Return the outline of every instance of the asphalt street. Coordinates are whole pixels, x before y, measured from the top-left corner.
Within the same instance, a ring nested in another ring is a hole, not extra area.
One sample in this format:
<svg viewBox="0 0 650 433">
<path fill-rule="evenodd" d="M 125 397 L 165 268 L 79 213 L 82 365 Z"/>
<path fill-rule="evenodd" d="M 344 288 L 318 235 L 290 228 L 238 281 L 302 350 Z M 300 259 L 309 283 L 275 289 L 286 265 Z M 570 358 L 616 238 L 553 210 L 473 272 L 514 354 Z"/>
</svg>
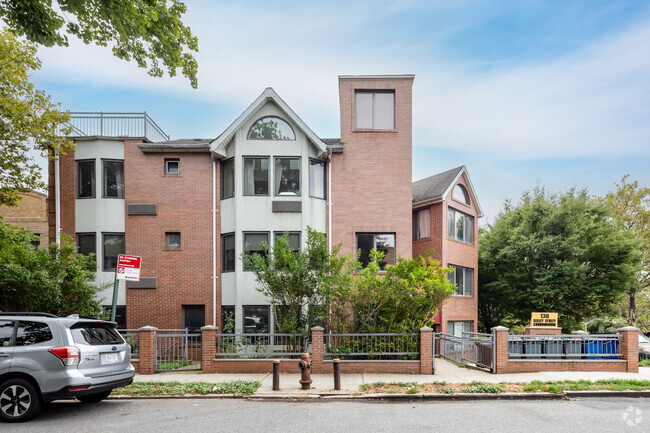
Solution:
<svg viewBox="0 0 650 433">
<path fill-rule="evenodd" d="M 554 433 L 650 431 L 650 399 L 616 398 L 589 398 L 566 401 L 509 401 L 421 402 L 368 402 L 334 401 L 325 402 L 198 399 L 136 399 L 108 400 L 98 404 L 86 405 L 75 402 L 57 402 L 50 404 L 38 418 L 23 424 L 0 424 L 0 431 L 39 433 L 67 433 L 71 431 L 113 433 L 210 432 L 355 432 L 433 432 L 535 432 L 550 431 Z"/>
</svg>

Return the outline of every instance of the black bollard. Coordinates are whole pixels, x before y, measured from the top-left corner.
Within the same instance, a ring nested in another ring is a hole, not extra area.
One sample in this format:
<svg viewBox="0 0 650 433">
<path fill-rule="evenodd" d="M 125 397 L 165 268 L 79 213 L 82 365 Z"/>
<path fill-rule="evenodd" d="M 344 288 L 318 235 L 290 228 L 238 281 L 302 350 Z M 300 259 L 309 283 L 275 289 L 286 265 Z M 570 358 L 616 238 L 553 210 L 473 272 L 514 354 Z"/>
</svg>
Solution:
<svg viewBox="0 0 650 433">
<path fill-rule="evenodd" d="M 334 389 L 337 390 L 341 390 L 340 369 L 340 359 L 336 358 L 331 362 L 333 362 L 334 384 Z"/>
<path fill-rule="evenodd" d="M 280 389 L 280 360 L 275 359 L 275 360 L 271 361 L 273 362 L 273 390 L 275 391 L 279 391 Z"/>
</svg>

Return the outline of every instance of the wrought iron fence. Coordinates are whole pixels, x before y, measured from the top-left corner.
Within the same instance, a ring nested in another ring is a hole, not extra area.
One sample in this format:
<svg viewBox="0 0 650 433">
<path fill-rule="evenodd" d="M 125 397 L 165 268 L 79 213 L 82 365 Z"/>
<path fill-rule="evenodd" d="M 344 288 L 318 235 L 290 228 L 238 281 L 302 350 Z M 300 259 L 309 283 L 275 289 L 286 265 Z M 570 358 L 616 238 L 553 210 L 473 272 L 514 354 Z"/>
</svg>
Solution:
<svg viewBox="0 0 650 433">
<path fill-rule="evenodd" d="M 131 359 L 139 359 L 139 333 L 134 329 L 122 329 L 118 331 L 120 334 L 129 345 L 131 350 Z"/>
<path fill-rule="evenodd" d="M 373 334 L 324 334 L 324 347 L 325 351 L 324 356 L 327 359 L 337 358 L 346 359 L 356 359 L 379 360 L 387 359 L 402 360 L 413 360 L 419 358 L 420 344 L 420 335 L 417 333 L 375 333 Z"/>
<path fill-rule="evenodd" d="M 300 358 L 301 353 L 311 351 L 311 338 L 310 334 L 267 333 L 262 334 L 239 333 L 237 334 L 216 334 L 216 358 L 239 359 Z"/>
<path fill-rule="evenodd" d="M 493 368 L 493 336 L 490 334 L 470 332 L 462 331 L 462 361 L 470 362 L 480 367 L 491 369 Z"/>
<path fill-rule="evenodd" d="M 619 359 L 622 355 L 620 351 L 620 334 L 594 335 L 575 335 L 508 335 L 508 353 L 509 359 L 584 359 L 588 360 Z"/>
<path fill-rule="evenodd" d="M 155 334 L 155 371 L 165 371 L 181 369 L 186 370 L 192 370 L 201 369 L 201 358 L 202 350 L 200 333 L 190 333 L 187 328 L 182 330 L 157 330 Z"/>
<path fill-rule="evenodd" d="M 71 112 L 69 122 L 61 126 L 58 133 L 62 133 L 64 127 L 71 127 L 70 137 L 96 136 L 113 137 L 144 137 L 153 142 L 170 140 L 170 138 L 153 120 L 146 112 L 136 113 L 92 112 Z"/>
</svg>

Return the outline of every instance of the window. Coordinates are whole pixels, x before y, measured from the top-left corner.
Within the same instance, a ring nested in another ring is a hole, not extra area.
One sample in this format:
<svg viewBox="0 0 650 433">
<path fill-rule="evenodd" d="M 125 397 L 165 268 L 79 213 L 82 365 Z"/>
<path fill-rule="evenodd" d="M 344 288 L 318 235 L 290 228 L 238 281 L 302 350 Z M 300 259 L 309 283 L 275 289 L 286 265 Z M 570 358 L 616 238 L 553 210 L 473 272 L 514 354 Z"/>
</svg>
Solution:
<svg viewBox="0 0 650 433">
<path fill-rule="evenodd" d="M 221 199 L 229 198 L 234 196 L 234 160 L 232 159 L 221 162 Z"/>
<path fill-rule="evenodd" d="M 469 196 L 467 191 L 465 187 L 463 185 L 457 184 L 454 188 L 452 196 L 453 198 L 454 199 L 458 201 L 468 205 L 470 204 L 469 200 Z"/>
<path fill-rule="evenodd" d="M 102 323 L 89 323 L 85 322 L 76 324 L 71 327 L 71 331 L 74 342 L 78 344 L 84 344 L 96 346 L 114 344 L 122 344 L 124 341 L 118 332 L 110 325 Z"/>
<path fill-rule="evenodd" d="M 102 160 L 103 186 L 102 193 L 102 197 L 107 198 L 124 198 L 124 161 L 106 160 Z"/>
<path fill-rule="evenodd" d="M 205 305 L 182 305 L 183 313 L 183 327 L 187 329 L 191 333 L 201 332 L 201 328 L 205 326 Z"/>
<path fill-rule="evenodd" d="M 265 333 L 269 333 L 269 306 L 243 306 L 244 328 L 244 333 L 250 334 Z"/>
<path fill-rule="evenodd" d="M 222 236 L 222 272 L 230 272 L 235 271 L 235 234 L 227 234 Z"/>
<path fill-rule="evenodd" d="M 77 161 L 77 198 L 95 198 L 95 160 L 84 160 L 82 161 Z"/>
<path fill-rule="evenodd" d="M 77 233 L 77 250 L 78 254 L 87 255 L 96 254 L 96 237 L 95 233 Z"/>
<path fill-rule="evenodd" d="M 384 258 L 380 261 L 379 265 L 382 270 L 388 265 L 394 265 L 396 257 L 395 246 L 395 234 L 386 234 L 360 233 L 356 235 L 357 250 L 360 250 L 360 255 L 359 259 L 363 266 L 366 267 L 370 261 L 370 250 L 375 249 L 385 253 Z"/>
<path fill-rule="evenodd" d="M 180 162 L 178 158 L 173 158 L 168 159 L 165 159 L 165 174 L 180 174 Z"/>
<path fill-rule="evenodd" d="M 16 337 L 16 346 L 26 346 L 46 342 L 53 339 L 53 334 L 48 324 L 40 322 L 20 321 L 18 327 Z"/>
<path fill-rule="evenodd" d="M 269 157 L 244 157 L 244 195 L 268 195 L 269 191 L 268 187 L 269 181 L 268 179 L 269 175 Z"/>
<path fill-rule="evenodd" d="M 469 268 L 462 267 L 454 265 L 449 265 L 454 267 L 454 271 L 448 275 L 450 282 L 457 285 L 455 295 L 464 296 L 473 296 L 473 269 Z"/>
<path fill-rule="evenodd" d="M 223 305 L 221 311 L 221 327 L 222 333 L 227 334 L 235 334 L 235 306 L 229 305 Z"/>
<path fill-rule="evenodd" d="M 413 240 L 425 239 L 430 237 L 431 221 L 431 212 L 430 207 L 416 212 L 413 215 Z"/>
<path fill-rule="evenodd" d="M 180 249 L 181 247 L 181 234 L 178 232 L 167 232 L 165 233 L 166 237 L 166 248 L 171 249 Z"/>
<path fill-rule="evenodd" d="M 116 305 L 115 321 L 117 324 L 117 329 L 127 329 L 126 322 L 126 305 Z M 104 310 L 107 312 L 109 317 L 112 309 L 112 305 L 103 305 Z"/>
<path fill-rule="evenodd" d="M 452 335 L 458 337 L 462 337 L 462 332 L 472 332 L 473 325 L 473 321 L 447 321 L 447 334 Z"/>
<path fill-rule="evenodd" d="M 324 199 L 325 197 L 325 188 L 326 182 L 325 173 L 325 162 L 318 160 L 310 160 L 309 172 L 310 186 L 310 190 L 309 195 L 312 197 Z"/>
<path fill-rule="evenodd" d="M 300 232 L 287 232 L 288 238 L 288 247 L 296 253 L 300 251 Z M 283 236 L 285 232 L 274 232 L 274 240 L 277 244 L 278 239 Z"/>
<path fill-rule="evenodd" d="M 268 245 L 269 239 L 269 235 L 267 232 L 259 233 L 248 233 L 244 233 L 244 246 L 243 250 L 245 255 L 259 254 L 266 257 L 266 253 L 264 250 L 263 245 L 266 244 Z M 245 266 L 243 270 L 247 270 Z"/>
<path fill-rule="evenodd" d="M 355 117 L 356 123 L 355 127 L 358 129 L 381 129 L 390 130 L 395 129 L 395 95 L 394 91 L 363 91 L 359 90 L 355 92 Z"/>
<path fill-rule="evenodd" d="M 295 134 L 292 127 L 284 120 L 278 117 L 272 116 L 267 116 L 256 121 L 250 129 L 247 138 L 250 140 L 295 140 Z"/>
<path fill-rule="evenodd" d="M 300 158 L 283 158 L 277 157 L 275 160 L 275 195 L 282 195 L 295 196 L 300 195 Z"/>
<path fill-rule="evenodd" d="M 124 234 L 103 234 L 103 271 L 115 271 L 117 265 L 118 255 L 125 254 L 125 246 Z"/>
<path fill-rule="evenodd" d="M 31 240 L 30 243 L 34 248 L 39 248 L 41 243 L 40 237 L 42 236 L 39 234 L 33 234 L 33 235 L 36 239 Z"/>
<path fill-rule="evenodd" d="M 450 238 L 469 243 L 473 243 L 473 217 L 458 211 L 452 208 L 448 208 L 448 237 Z"/>
<path fill-rule="evenodd" d="M 8 321 L 0 320 L 0 347 L 6 347 L 10 346 L 14 328 L 14 322 Z"/>
</svg>

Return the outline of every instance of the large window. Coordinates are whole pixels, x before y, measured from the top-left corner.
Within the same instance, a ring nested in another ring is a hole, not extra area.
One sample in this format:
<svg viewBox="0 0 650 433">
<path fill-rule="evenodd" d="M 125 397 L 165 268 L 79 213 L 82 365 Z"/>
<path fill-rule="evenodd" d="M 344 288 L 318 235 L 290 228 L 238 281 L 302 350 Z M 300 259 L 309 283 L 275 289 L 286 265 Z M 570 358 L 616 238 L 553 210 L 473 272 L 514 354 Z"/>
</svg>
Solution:
<svg viewBox="0 0 650 433">
<path fill-rule="evenodd" d="M 431 212 L 430 207 L 413 213 L 413 240 L 425 239 L 430 237 L 431 225 Z"/>
<path fill-rule="evenodd" d="M 102 176 L 103 180 L 102 185 L 102 196 L 105 198 L 124 198 L 124 161 L 108 160 L 102 160 Z"/>
<path fill-rule="evenodd" d="M 310 159 L 309 164 L 309 178 L 310 182 L 309 187 L 309 195 L 312 197 L 324 199 L 325 197 L 325 187 L 326 183 L 325 170 L 325 162 L 323 161 Z"/>
<path fill-rule="evenodd" d="M 223 234 L 222 237 L 222 272 L 230 272 L 235 271 L 235 234 Z"/>
<path fill-rule="evenodd" d="M 250 334 L 265 333 L 269 333 L 269 306 L 243 306 L 244 328 L 244 333 Z"/>
<path fill-rule="evenodd" d="M 77 162 L 77 198 L 95 198 L 95 160 L 81 160 Z"/>
<path fill-rule="evenodd" d="M 232 159 L 221 162 L 221 199 L 229 198 L 234 196 L 234 160 Z"/>
<path fill-rule="evenodd" d="M 201 332 L 201 328 L 205 325 L 205 305 L 182 305 L 183 313 L 183 327 L 187 329 L 190 333 L 194 333 Z"/>
<path fill-rule="evenodd" d="M 250 232 L 246 233 L 245 231 L 244 236 L 244 246 L 243 250 L 246 255 L 258 254 L 266 256 L 266 252 L 264 250 L 263 245 L 266 244 L 268 245 L 269 239 L 269 233 L 265 232 L 260 233 Z M 247 270 L 245 266 L 243 270 Z"/>
<path fill-rule="evenodd" d="M 299 158 L 275 157 L 275 164 L 274 172 L 275 176 L 275 195 L 282 195 L 293 196 L 300 195 L 301 192 L 300 187 L 300 166 L 301 162 Z"/>
<path fill-rule="evenodd" d="M 269 195 L 269 157 L 244 157 L 244 195 Z"/>
<path fill-rule="evenodd" d="M 288 232 L 288 247 L 296 253 L 300 251 L 300 232 Z M 274 241 L 277 242 L 278 238 L 282 237 L 286 232 L 274 232 Z"/>
<path fill-rule="evenodd" d="M 278 117 L 272 116 L 267 116 L 256 121 L 250 129 L 247 138 L 250 140 L 295 140 L 295 134 L 292 127 L 284 120 Z"/>
<path fill-rule="evenodd" d="M 454 267 L 454 271 L 447 276 L 452 284 L 456 284 L 457 288 L 455 294 L 461 296 L 473 296 L 473 269 L 469 268 L 462 267 L 454 265 L 449 265 Z"/>
<path fill-rule="evenodd" d="M 458 337 L 462 337 L 462 332 L 472 332 L 473 325 L 473 321 L 447 321 L 447 334 L 452 335 Z"/>
<path fill-rule="evenodd" d="M 77 233 L 77 246 L 78 254 L 88 255 L 91 254 L 96 254 L 96 233 Z"/>
<path fill-rule="evenodd" d="M 123 233 L 103 233 L 103 271 L 115 271 L 117 266 L 118 255 L 125 254 L 125 242 Z"/>
<path fill-rule="evenodd" d="M 365 268 L 370 262 L 370 250 L 375 249 L 385 253 L 384 258 L 380 261 L 379 265 L 382 270 L 388 265 L 394 265 L 396 260 L 395 241 L 395 234 L 362 233 L 358 233 L 356 236 L 357 248 L 360 252 L 359 260 Z"/>
<path fill-rule="evenodd" d="M 469 243 L 473 243 L 473 217 L 458 211 L 452 208 L 448 208 L 448 237 L 450 238 Z"/>
<path fill-rule="evenodd" d="M 394 91 L 367 91 L 357 90 L 355 93 L 355 127 L 358 129 L 379 129 L 390 130 L 395 129 L 395 95 Z"/>
</svg>

